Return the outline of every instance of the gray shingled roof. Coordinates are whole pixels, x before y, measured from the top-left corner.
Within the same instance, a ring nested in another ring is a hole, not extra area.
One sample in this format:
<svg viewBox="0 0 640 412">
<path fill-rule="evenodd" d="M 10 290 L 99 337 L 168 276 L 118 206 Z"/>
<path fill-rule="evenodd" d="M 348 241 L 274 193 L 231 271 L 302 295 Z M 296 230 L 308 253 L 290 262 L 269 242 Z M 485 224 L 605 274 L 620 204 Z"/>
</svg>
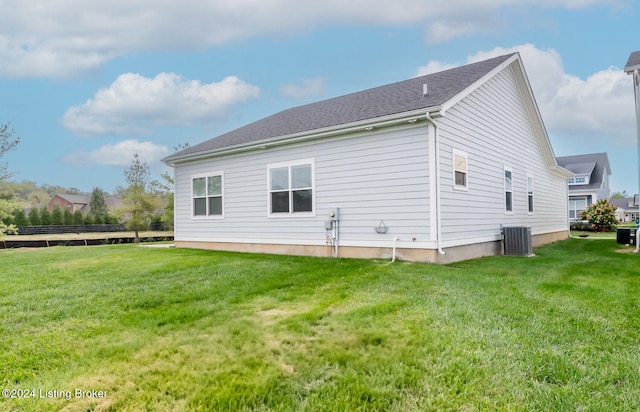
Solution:
<svg viewBox="0 0 640 412">
<path fill-rule="evenodd" d="M 583 163 L 569 163 L 564 167 L 571 172 L 577 175 L 591 175 L 596 166 L 596 162 L 587 162 Z"/>
<path fill-rule="evenodd" d="M 590 180 L 589 184 L 585 185 L 570 186 L 569 190 L 599 189 L 603 182 L 603 177 L 604 173 L 611 174 L 607 153 L 597 153 L 593 154 L 577 155 L 572 156 L 558 157 L 556 159 L 558 165 L 577 174 L 585 174 L 584 170 L 590 168 L 592 164 L 595 164 L 590 175 Z"/>
<path fill-rule="evenodd" d="M 635 198 L 632 197 L 628 198 L 613 198 L 608 201 L 614 205 L 622 209 L 630 211 L 631 210 L 638 210 L 638 206 L 634 206 L 634 199 Z"/>
<path fill-rule="evenodd" d="M 201 152 L 210 153 L 230 147 L 243 145 L 283 136 L 382 117 L 421 109 L 434 108 L 440 106 L 468 87 L 515 54 L 512 53 L 448 70 L 342 96 L 285 110 L 234 130 L 169 156 L 163 160 L 167 162 Z M 423 96 L 423 84 L 428 84 L 428 94 Z"/>
<path fill-rule="evenodd" d="M 632 52 L 628 60 L 624 70 L 625 72 L 629 72 L 634 70 L 636 68 L 640 68 L 640 51 L 635 51 L 637 52 Z"/>
</svg>

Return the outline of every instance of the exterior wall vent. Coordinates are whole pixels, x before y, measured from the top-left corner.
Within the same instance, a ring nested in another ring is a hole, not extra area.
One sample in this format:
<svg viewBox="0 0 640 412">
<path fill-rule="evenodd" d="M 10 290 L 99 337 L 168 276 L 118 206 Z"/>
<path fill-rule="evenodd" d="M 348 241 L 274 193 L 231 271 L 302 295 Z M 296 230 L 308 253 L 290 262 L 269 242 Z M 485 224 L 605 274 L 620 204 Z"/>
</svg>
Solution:
<svg viewBox="0 0 640 412">
<path fill-rule="evenodd" d="M 504 227 L 503 232 L 504 256 L 534 256 L 532 249 L 532 242 L 531 227 Z"/>
</svg>

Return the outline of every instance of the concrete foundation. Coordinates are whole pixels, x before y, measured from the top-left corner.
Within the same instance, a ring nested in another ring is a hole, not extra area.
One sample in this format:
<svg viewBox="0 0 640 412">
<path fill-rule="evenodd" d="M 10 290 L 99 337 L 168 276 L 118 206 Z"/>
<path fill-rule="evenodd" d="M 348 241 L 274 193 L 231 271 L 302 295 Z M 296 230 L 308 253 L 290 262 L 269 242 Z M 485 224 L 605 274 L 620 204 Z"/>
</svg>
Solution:
<svg viewBox="0 0 640 412">
<path fill-rule="evenodd" d="M 488 256 L 502 255 L 502 241 L 487 242 L 446 248 L 444 256 L 434 249 L 424 249 L 396 248 L 396 259 L 400 260 L 444 264 Z M 265 244 L 221 242 L 196 242 L 175 240 L 176 247 L 239 252 L 252 253 L 279 254 L 324 257 L 334 257 L 334 249 L 323 246 L 295 245 Z M 379 259 L 392 259 L 392 248 L 362 247 L 355 247 L 341 246 L 339 250 L 339 257 L 348 258 Z M 536 235 L 532 237 L 533 246 L 536 247 L 568 238 L 568 231 L 561 231 L 540 235 Z"/>
</svg>

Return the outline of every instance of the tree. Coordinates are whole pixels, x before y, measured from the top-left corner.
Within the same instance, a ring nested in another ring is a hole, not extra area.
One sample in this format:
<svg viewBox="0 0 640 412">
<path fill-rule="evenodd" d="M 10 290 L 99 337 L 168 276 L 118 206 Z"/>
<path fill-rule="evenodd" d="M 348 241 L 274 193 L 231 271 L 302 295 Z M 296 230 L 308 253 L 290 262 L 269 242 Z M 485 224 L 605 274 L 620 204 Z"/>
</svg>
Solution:
<svg viewBox="0 0 640 412">
<path fill-rule="evenodd" d="M 28 200 L 32 207 L 41 207 L 49 202 L 50 198 L 49 194 L 47 192 L 40 190 L 34 190 L 28 193 Z"/>
<path fill-rule="evenodd" d="M 14 211 L 13 216 L 13 224 L 17 226 L 26 226 L 28 225 L 28 221 L 25 212 L 23 208 L 19 208 Z"/>
<path fill-rule="evenodd" d="M 3 223 L 12 218 L 12 212 L 22 205 L 12 196 L 7 195 L 0 198 L 0 238 L 2 238 L 8 233 L 15 233 L 15 227 L 14 225 Z M 20 141 L 19 137 L 14 137 L 15 131 L 9 128 L 9 124 L 0 125 L 0 158 L 2 156 L 16 147 Z M 3 182 L 12 175 L 8 170 L 8 164 L 6 163 L 0 163 L 0 182 Z"/>
<path fill-rule="evenodd" d="M 105 222 L 108 209 L 105 199 L 103 190 L 97 187 L 95 187 L 92 192 L 89 204 L 90 208 L 90 213 L 92 214 L 95 223 L 103 223 Z"/>
<path fill-rule="evenodd" d="M 59 204 L 55 204 L 52 209 L 51 214 L 51 224 L 56 226 L 61 225 L 65 224 L 64 223 L 63 213 L 61 208 Z"/>
<path fill-rule="evenodd" d="M 613 192 L 610 196 L 611 199 L 624 198 L 628 198 L 630 197 L 626 190 L 622 190 L 624 191 L 619 191 Z"/>
<path fill-rule="evenodd" d="M 48 209 L 47 205 L 46 205 L 42 207 L 40 211 L 40 215 L 41 225 L 47 226 L 52 224 L 52 221 L 51 214 Z"/>
<path fill-rule="evenodd" d="M 20 141 L 19 137 L 14 138 L 15 131 L 9 128 L 9 124 L 5 124 L 0 127 L 0 157 L 6 153 L 13 149 L 18 145 Z M 8 170 L 8 165 L 5 161 L 5 163 L 0 164 L 0 179 L 2 182 L 13 175 Z"/>
<path fill-rule="evenodd" d="M 150 185 L 152 189 L 157 196 L 164 199 L 165 204 L 161 218 L 161 222 L 165 228 L 173 229 L 174 223 L 174 178 L 166 172 L 161 175 L 163 181 L 158 181 L 156 180 L 152 181 Z"/>
<path fill-rule="evenodd" d="M 587 208 L 582 214 L 583 219 L 588 220 L 594 227 L 596 231 L 610 231 L 617 223 L 615 212 L 616 212 L 616 206 L 612 205 L 607 199 L 601 199 L 596 203 L 589 206 Z"/>
<path fill-rule="evenodd" d="M 80 210 L 76 210 L 73 214 L 73 224 L 78 225 L 83 225 L 84 223 L 84 217 L 81 211 Z"/>
<path fill-rule="evenodd" d="M 124 171 L 125 179 L 128 185 L 124 192 L 124 195 L 122 199 L 124 204 L 123 209 L 128 219 L 125 224 L 128 229 L 135 232 L 135 243 L 140 243 L 139 231 L 147 229 L 150 218 L 156 208 L 157 200 L 153 195 L 147 192 L 147 188 L 150 175 L 149 167 L 145 161 L 140 162 L 139 154 L 135 153 L 130 168 Z"/>
<path fill-rule="evenodd" d="M 64 211 L 63 212 L 63 220 L 65 225 L 73 225 L 74 223 L 74 218 L 73 214 L 70 209 L 70 208 L 65 207 Z"/>
<path fill-rule="evenodd" d="M 38 208 L 33 206 L 30 210 L 28 215 L 29 223 L 32 226 L 37 226 L 41 225 L 40 213 Z"/>
</svg>

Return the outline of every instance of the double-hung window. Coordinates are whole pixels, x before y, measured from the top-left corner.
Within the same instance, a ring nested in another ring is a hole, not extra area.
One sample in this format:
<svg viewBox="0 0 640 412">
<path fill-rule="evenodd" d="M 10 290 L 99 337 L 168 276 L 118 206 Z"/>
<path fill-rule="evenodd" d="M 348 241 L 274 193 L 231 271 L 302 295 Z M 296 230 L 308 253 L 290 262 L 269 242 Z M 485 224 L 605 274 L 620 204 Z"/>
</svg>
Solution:
<svg viewBox="0 0 640 412">
<path fill-rule="evenodd" d="M 223 217 L 223 176 L 222 172 L 215 172 L 192 177 L 192 211 L 194 217 Z"/>
<path fill-rule="evenodd" d="M 468 173 L 468 169 L 467 154 L 463 152 L 453 149 L 453 171 L 454 189 L 461 190 L 468 190 L 468 183 L 467 179 Z"/>
<path fill-rule="evenodd" d="M 281 163 L 268 165 L 269 193 L 269 216 L 279 216 L 301 214 L 313 214 L 314 210 L 314 163 L 312 159 L 306 159 L 293 162 Z"/>
<path fill-rule="evenodd" d="M 505 166 L 504 171 L 504 181 L 505 203 L 505 213 L 509 214 L 513 214 L 513 183 L 512 170 Z"/>
</svg>

